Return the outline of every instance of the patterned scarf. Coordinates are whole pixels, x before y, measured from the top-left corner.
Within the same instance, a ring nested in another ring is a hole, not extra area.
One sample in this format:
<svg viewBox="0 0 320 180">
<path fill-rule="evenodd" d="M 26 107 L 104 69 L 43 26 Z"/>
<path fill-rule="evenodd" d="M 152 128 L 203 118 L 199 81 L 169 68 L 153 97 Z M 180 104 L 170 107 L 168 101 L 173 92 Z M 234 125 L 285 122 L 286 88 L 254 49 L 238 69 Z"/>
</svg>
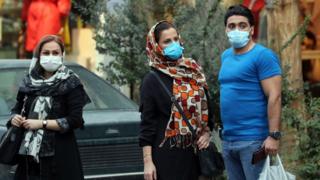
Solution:
<svg viewBox="0 0 320 180">
<path fill-rule="evenodd" d="M 208 125 L 208 109 L 207 98 L 205 94 L 205 89 L 207 89 L 206 80 L 201 67 L 195 60 L 182 57 L 177 62 L 167 61 L 163 54 L 163 51 L 159 45 L 155 41 L 154 33 L 155 27 L 161 22 L 159 22 L 152 27 L 148 34 L 147 39 L 146 51 L 149 58 L 149 66 L 150 66 L 173 78 L 173 94 L 184 111 L 185 115 L 197 133 L 208 130 L 207 123 Z M 170 147 L 187 147 L 195 144 L 190 130 L 184 121 L 182 116 L 173 104 L 171 108 L 171 115 L 165 131 L 165 138 L 160 145 L 161 148 L 166 140 L 170 139 Z"/>
<path fill-rule="evenodd" d="M 54 89 L 51 87 L 69 78 L 73 73 L 72 71 L 67 68 L 63 65 L 55 72 L 55 74 L 48 79 L 39 78 L 33 70 L 37 60 L 36 58 L 33 58 L 29 69 L 28 82 L 28 87 L 34 89 L 34 90 L 44 88 L 44 87 Z M 20 147 L 19 154 L 26 155 L 33 157 L 35 161 L 39 163 L 39 155 L 42 141 L 44 133 L 43 129 L 39 129 L 35 130 L 30 130 L 26 131 L 23 141 Z M 29 113 L 33 118 L 40 120 L 45 120 L 50 112 L 52 105 L 52 96 L 46 95 L 40 95 L 35 98 L 32 104 Z"/>
</svg>

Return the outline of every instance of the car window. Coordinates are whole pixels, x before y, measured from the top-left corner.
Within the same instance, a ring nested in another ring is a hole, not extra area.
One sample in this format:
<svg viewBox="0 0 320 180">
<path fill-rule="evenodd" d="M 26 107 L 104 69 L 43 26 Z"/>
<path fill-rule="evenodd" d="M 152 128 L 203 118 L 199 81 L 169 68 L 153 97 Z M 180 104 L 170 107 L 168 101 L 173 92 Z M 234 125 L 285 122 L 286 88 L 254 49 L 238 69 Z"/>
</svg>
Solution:
<svg viewBox="0 0 320 180">
<path fill-rule="evenodd" d="M 80 67 L 71 67 L 76 74 L 78 74 L 92 102 L 86 105 L 84 109 L 87 110 L 100 110 L 104 109 L 108 110 L 129 109 L 136 109 L 137 105 L 114 88 L 100 78 L 91 73 L 85 69 Z M 27 69 L 20 68 L 20 69 L 14 68 L 16 69 L 11 69 L 1 70 L 0 75 L 0 115 L 7 115 L 10 113 L 10 109 L 15 105 L 18 86 L 27 72 Z"/>
<path fill-rule="evenodd" d="M 22 79 L 28 71 L 24 69 L 7 69 L 5 70 L 1 70 L 0 75 L 0 115 L 5 115 L 9 114 L 11 109 L 14 105 L 16 101 L 16 97 L 18 89 L 18 86 Z"/>
<path fill-rule="evenodd" d="M 92 103 L 86 106 L 85 109 L 119 109 L 135 109 L 137 108 L 136 104 L 127 98 L 117 90 L 100 78 L 99 78 L 85 69 L 80 67 L 71 67 L 74 72 L 79 75 L 79 76 L 81 80 L 84 85 L 86 91 L 91 99 Z"/>
</svg>

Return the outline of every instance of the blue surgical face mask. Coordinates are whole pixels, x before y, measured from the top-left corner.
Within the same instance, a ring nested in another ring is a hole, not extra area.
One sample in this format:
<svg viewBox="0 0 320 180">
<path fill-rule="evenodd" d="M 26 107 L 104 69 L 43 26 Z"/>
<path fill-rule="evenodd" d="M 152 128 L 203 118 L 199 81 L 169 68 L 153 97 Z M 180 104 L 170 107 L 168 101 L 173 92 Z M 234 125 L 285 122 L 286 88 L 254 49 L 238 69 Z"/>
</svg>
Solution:
<svg viewBox="0 0 320 180">
<path fill-rule="evenodd" d="M 170 59 L 171 60 L 177 60 L 182 57 L 183 52 L 184 48 L 181 46 L 179 42 L 173 42 L 168 45 L 168 46 L 164 48 L 163 52 L 164 56 Z"/>
<path fill-rule="evenodd" d="M 249 32 L 247 31 L 239 31 L 238 29 L 234 29 L 236 30 L 233 30 L 227 33 L 228 38 L 231 45 L 235 48 L 241 48 L 247 45 L 250 39 L 249 38 Z"/>
</svg>

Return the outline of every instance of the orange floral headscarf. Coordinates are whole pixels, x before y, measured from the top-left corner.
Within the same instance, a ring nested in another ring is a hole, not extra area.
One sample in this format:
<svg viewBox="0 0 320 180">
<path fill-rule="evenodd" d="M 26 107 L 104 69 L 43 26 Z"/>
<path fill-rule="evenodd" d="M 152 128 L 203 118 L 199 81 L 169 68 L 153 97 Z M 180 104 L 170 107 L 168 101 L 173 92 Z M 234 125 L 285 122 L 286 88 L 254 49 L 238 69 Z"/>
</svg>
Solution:
<svg viewBox="0 0 320 180">
<path fill-rule="evenodd" d="M 193 128 L 200 132 L 204 130 L 208 130 L 207 124 L 209 119 L 208 114 L 208 107 L 207 98 L 205 92 L 207 85 L 205 77 L 201 67 L 194 59 L 182 57 L 176 62 L 167 61 L 163 54 L 163 51 L 156 41 L 154 33 L 156 26 L 163 21 L 161 21 L 152 27 L 148 34 L 147 39 L 146 51 L 149 58 L 149 66 L 154 68 L 173 78 L 173 94 L 184 111 L 185 114 Z M 184 121 L 182 116 L 174 105 L 171 106 L 171 114 L 165 133 L 165 140 L 159 145 L 162 146 L 167 139 L 170 139 L 171 146 L 184 147 L 194 144 L 190 130 Z"/>
</svg>

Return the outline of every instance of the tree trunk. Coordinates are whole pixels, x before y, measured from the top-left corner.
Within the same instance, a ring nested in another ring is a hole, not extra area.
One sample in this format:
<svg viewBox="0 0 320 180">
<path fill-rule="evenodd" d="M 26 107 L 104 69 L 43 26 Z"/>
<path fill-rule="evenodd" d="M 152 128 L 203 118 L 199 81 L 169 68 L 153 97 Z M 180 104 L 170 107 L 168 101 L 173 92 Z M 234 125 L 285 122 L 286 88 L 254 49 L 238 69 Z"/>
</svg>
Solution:
<svg viewBox="0 0 320 180">
<path fill-rule="evenodd" d="M 130 93 L 130 99 L 134 100 L 134 94 L 135 88 L 134 83 L 130 83 L 129 85 Z"/>
<path fill-rule="evenodd" d="M 298 30 L 299 28 L 299 15 L 298 0 L 278 0 L 271 8 L 267 8 L 268 33 L 268 43 L 269 47 L 273 49 L 279 53 L 282 64 L 283 69 L 286 69 L 286 66 L 289 66 L 288 76 L 286 77 L 289 83 L 289 89 L 301 93 L 301 97 L 303 97 L 303 90 L 302 67 L 301 57 L 300 40 L 300 36 L 297 36 L 285 49 L 281 51 L 283 47 Z M 269 0 L 273 2 L 275 1 Z"/>
<path fill-rule="evenodd" d="M 226 9 L 230 6 L 238 4 L 241 4 L 242 0 L 223 0 L 222 4 Z"/>
<path fill-rule="evenodd" d="M 296 36 L 294 40 L 283 50 L 284 46 L 292 37 L 299 29 L 299 17 L 298 0 L 278 0 L 271 8 L 266 4 L 267 10 L 267 36 L 268 46 L 276 51 L 280 57 L 283 71 L 285 71 L 288 65 L 287 76 L 282 80 L 287 80 L 289 84 L 288 89 L 299 93 L 295 100 L 289 105 L 298 111 L 301 110 L 301 117 L 303 117 L 305 113 L 304 98 L 303 90 L 302 69 L 301 53 L 300 44 L 300 36 Z M 281 142 L 281 151 L 283 155 L 282 157 L 285 164 L 286 168 L 295 167 L 297 166 L 295 161 L 290 160 L 290 156 L 287 154 L 293 154 L 296 147 L 297 137 L 297 130 L 293 128 L 290 128 L 287 126 L 282 127 L 282 131 L 286 132 L 284 137 Z M 274 0 L 267 0 L 270 1 L 274 2 Z"/>
</svg>

